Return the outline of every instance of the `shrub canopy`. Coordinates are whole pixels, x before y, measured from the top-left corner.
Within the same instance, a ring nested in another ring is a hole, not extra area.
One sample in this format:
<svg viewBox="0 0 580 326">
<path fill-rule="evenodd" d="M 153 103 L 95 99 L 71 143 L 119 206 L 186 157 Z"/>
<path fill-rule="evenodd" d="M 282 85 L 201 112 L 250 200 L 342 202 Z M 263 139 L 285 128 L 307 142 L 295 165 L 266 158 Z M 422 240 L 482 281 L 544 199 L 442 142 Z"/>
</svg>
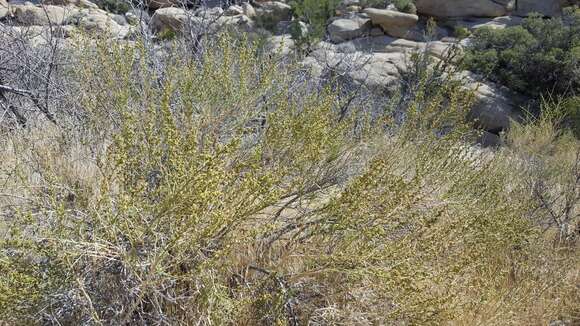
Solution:
<svg viewBox="0 0 580 326">
<path fill-rule="evenodd" d="M 504 29 L 483 28 L 476 31 L 466 57 L 467 68 L 483 75 L 512 89 L 534 97 L 547 94 L 561 96 L 576 94 L 580 91 L 580 14 L 576 12 L 569 12 L 562 18 L 543 19 L 539 16 L 533 16 L 525 19 L 522 25 Z"/>
</svg>

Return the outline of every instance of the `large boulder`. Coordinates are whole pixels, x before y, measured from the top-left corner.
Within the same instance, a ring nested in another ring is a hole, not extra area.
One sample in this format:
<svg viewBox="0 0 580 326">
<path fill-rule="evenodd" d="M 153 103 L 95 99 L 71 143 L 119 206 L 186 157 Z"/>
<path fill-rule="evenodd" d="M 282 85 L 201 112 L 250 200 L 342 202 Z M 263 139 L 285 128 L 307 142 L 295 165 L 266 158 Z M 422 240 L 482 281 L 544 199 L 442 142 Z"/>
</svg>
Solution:
<svg viewBox="0 0 580 326">
<path fill-rule="evenodd" d="M 224 13 L 225 16 L 235 16 L 244 14 L 244 10 L 241 6 L 237 5 L 232 5 L 225 10 Z"/>
<path fill-rule="evenodd" d="M 387 10 L 372 8 L 366 8 L 363 12 L 369 16 L 374 25 L 379 25 L 388 35 L 396 37 L 403 38 L 408 34 L 411 29 L 417 25 L 418 20 L 418 16 L 416 15 L 404 13 L 392 10 Z"/>
<path fill-rule="evenodd" d="M 399 89 L 399 85 L 401 78 L 401 73 L 405 72 L 407 68 L 407 56 L 403 53 L 378 53 L 370 55 L 359 55 L 365 64 L 357 69 L 353 69 L 347 74 L 351 79 L 357 83 L 363 84 L 368 89 L 378 92 L 378 94 L 385 93 L 391 93 L 395 92 Z"/>
<path fill-rule="evenodd" d="M 8 15 L 9 11 L 9 6 L 7 1 L 5 0 L 0 0 L 0 19 Z"/>
<path fill-rule="evenodd" d="M 247 16 L 249 18 L 254 18 L 256 15 L 256 11 L 253 6 L 249 3 L 246 2 L 241 5 L 243 12 L 243 14 Z"/>
<path fill-rule="evenodd" d="M 399 90 L 402 75 L 409 70 L 409 56 L 416 51 L 425 51 L 435 57 L 441 57 L 449 50 L 457 45 L 456 43 L 436 42 L 425 43 L 393 38 L 386 36 L 379 37 L 367 37 L 337 44 L 322 43 L 302 61 L 303 66 L 308 68 L 314 78 L 320 78 L 332 71 L 337 75 L 350 78 L 350 80 L 377 94 L 389 94 Z M 510 91 L 506 88 L 482 79 L 471 72 L 463 72 L 454 76 L 463 82 L 466 88 L 474 92 L 475 102 L 469 116 L 478 127 L 495 134 L 509 128 L 512 120 L 521 120 L 523 114 L 519 107 L 526 102 L 526 98 Z"/>
<path fill-rule="evenodd" d="M 205 19 L 214 20 L 219 17 L 224 15 L 224 10 L 220 7 L 202 7 L 195 10 L 194 13 L 195 16 L 201 17 Z"/>
<path fill-rule="evenodd" d="M 476 30 L 482 28 L 503 29 L 509 27 L 517 26 L 522 24 L 523 20 L 521 17 L 513 16 L 500 16 L 502 17 L 490 18 L 469 18 L 453 20 L 449 20 L 447 23 L 448 26 L 456 28 L 461 27 L 466 28 L 470 30 Z"/>
<path fill-rule="evenodd" d="M 187 1 L 173 0 L 146 0 L 145 2 L 148 8 L 153 9 L 157 9 L 171 7 L 184 7 L 187 3 Z"/>
<path fill-rule="evenodd" d="M 269 24 L 274 24 L 278 22 L 283 21 L 290 20 L 292 15 L 291 12 L 291 6 L 282 2 L 276 1 L 258 2 L 256 9 L 254 7 L 257 18 Z"/>
<path fill-rule="evenodd" d="M 78 16 L 76 25 L 83 30 L 92 34 L 96 34 L 109 36 L 117 38 L 124 38 L 128 34 L 129 30 L 127 26 L 122 26 L 114 20 L 114 17 L 100 10 L 87 10 L 81 12 Z"/>
<path fill-rule="evenodd" d="M 178 33 L 182 32 L 184 28 L 186 23 L 191 22 L 197 23 L 200 18 L 199 17 L 195 17 L 189 12 L 181 8 L 170 7 L 166 8 L 163 8 L 156 10 L 151 19 L 150 25 L 152 30 L 157 33 L 163 32 L 170 31 Z"/>
<path fill-rule="evenodd" d="M 231 31 L 239 33 L 245 33 L 251 39 L 254 35 L 250 35 L 255 31 L 255 24 L 253 20 L 242 14 L 234 16 L 224 16 L 218 17 L 217 21 L 211 22 L 205 22 L 206 28 L 212 31 L 217 31 L 227 27 Z"/>
<path fill-rule="evenodd" d="M 479 128 L 496 133 L 508 129 L 512 120 L 521 121 L 523 114 L 519 106 L 527 101 L 523 96 L 514 93 L 505 88 L 491 82 L 482 80 L 477 76 L 469 72 L 465 72 L 460 75 L 465 83 L 465 87 L 474 91 L 476 101 L 470 113 L 470 117 Z"/>
<path fill-rule="evenodd" d="M 429 42 L 417 42 L 409 40 L 395 38 L 383 35 L 384 36 L 370 37 L 365 37 L 342 43 L 336 46 L 336 51 L 346 53 L 358 52 L 375 53 L 398 53 L 408 56 L 417 51 L 425 51 L 432 56 L 436 58 L 443 58 L 453 49 L 459 45 L 456 43 L 452 43 L 439 41 Z"/>
<path fill-rule="evenodd" d="M 49 29 L 44 26 L 10 26 L 6 25 L 2 27 L 2 34 L 9 40 L 15 40 L 15 39 L 24 41 L 33 47 L 44 46 L 48 45 L 55 46 L 63 50 L 69 49 L 72 44 L 68 38 L 76 31 L 76 27 L 71 25 L 59 25 Z M 50 43 L 53 38 L 59 38 L 58 42 Z"/>
<path fill-rule="evenodd" d="M 441 17 L 463 17 L 467 16 L 486 17 L 493 17 L 504 16 L 510 9 L 513 5 L 513 1 L 509 0 L 416 0 L 415 4 L 419 13 L 430 16 Z"/>
<path fill-rule="evenodd" d="M 36 6 L 29 4 L 23 5 L 16 5 L 12 7 L 12 13 L 17 24 L 25 26 L 40 25 L 44 26 L 49 25 L 61 25 L 65 22 L 66 14 L 65 8 L 58 6 L 46 5 L 48 6 Z"/>
<path fill-rule="evenodd" d="M 202 11 L 191 12 L 181 8 L 169 7 L 156 10 L 151 19 L 151 28 L 154 33 L 162 33 L 169 31 L 179 34 L 183 32 L 186 28 L 191 28 L 195 31 L 204 32 L 215 32 L 224 28 L 228 28 L 232 31 L 247 33 L 253 33 L 255 30 L 254 22 L 245 15 L 227 16 L 221 15 L 221 8 L 206 9 Z M 219 14 L 214 15 L 213 12 L 219 12 L 213 9 L 220 9 Z"/>
<path fill-rule="evenodd" d="M 339 75 L 349 80 L 355 84 L 378 94 L 392 93 L 398 89 L 401 76 L 401 72 L 405 71 L 406 67 L 406 55 L 403 53 L 369 53 L 357 51 L 348 53 L 340 52 L 340 47 L 335 47 L 331 44 L 325 44 L 324 46 L 320 46 L 302 61 L 302 65 L 308 70 L 313 78 L 317 79 L 332 75 Z"/>
<path fill-rule="evenodd" d="M 562 0 L 517 0 L 516 5 L 515 11 L 515 15 L 522 16 L 527 16 L 531 13 L 536 12 L 546 16 L 557 16 L 561 15 L 562 11 Z"/>
<path fill-rule="evenodd" d="M 287 34 L 277 35 L 270 37 L 265 41 L 264 48 L 267 52 L 275 55 L 286 56 L 291 55 L 295 47 L 295 43 L 291 35 Z"/>
<path fill-rule="evenodd" d="M 88 0 L 42 0 L 42 4 L 46 5 L 67 6 L 74 6 L 80 8 L 89 8 L 98 9 L 99 7 L 94 3 Z"/>
<path fill-rule="evenodd" d="M 359 16 L 355 16 L 351 18 L 342 18 L 336 19 L 331 22 L 328 27 L 328 31 L 330 39 L 333 42 L 338 43 L 361 37 L 370 32 L 370 20 Z"/>
</svg>

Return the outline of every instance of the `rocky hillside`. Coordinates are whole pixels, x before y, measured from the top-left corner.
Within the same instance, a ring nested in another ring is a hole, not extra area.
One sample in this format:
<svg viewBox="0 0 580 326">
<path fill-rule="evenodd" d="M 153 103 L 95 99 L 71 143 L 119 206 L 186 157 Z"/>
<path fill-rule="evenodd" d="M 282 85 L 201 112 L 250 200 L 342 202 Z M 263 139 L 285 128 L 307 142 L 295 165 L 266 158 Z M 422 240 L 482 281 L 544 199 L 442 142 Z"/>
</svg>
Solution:
<svg viewBox="0 0 580 326">
<path fill-rule="evenodd" d="M 470 37 L 458 39 L 458 32 L 468 33 L 486 27 L 500 29 L 521 24 L 522 18 L 534 12 L 547 16 L 560 16 L 565 2 L 561 0 L 420 0 L 406 8 L 397 8 L 395 4 L 386 5 L 377 0 L 375 7 L 369 1 L 345 0 L 337 4 L 334 14 L 325 24 L 322 40 L 311 45 L 302 61 L 319 77 L 327 74 L 329 69 L 348 75 L 352 80 L 376 92 L 392 92 L 397 89 L 410 54 L 419 49 L 440 60 L 444 59 L 453 51 L 459 51 L 470 42 Z M 299 41 L 312 27 L 296 19 L 290 4 L 283 1 L 244 1 L 228 6 L 226 1 L 209 1 L 198 4 L 182 3 L 172 0 L 150 1 L 138 10 L 131 4 L 102 2 L 100 6 L 87 0 L 44 0 L 37 4 L 0 0 L 1 33 L 22 37 L 33 44 L 44 44 L 53 37 L 62 38 L 64 47 L 71 34 L 80 33 L 90 36 L 98 35 L 129 42 L 142 32 L 152 32 L 160 40 L 183 34 L 214 33 L 221 29 L 228 28 L 256 37 L 265 37 L 271 51 L 279 51 L 286 55 L 295 52 Z M 511 119 L 521 119 L 519 108 L 526 98 L 510 92 L 504 87 L 484 80 L 465 71 L 461 76 L 466 79 L 466 86 L 476 89 L 478 100 L 471 114 L 481 128 L 489 132 L 488 140 L 492 140 L 498 132 L 507 128 Z M 117 10 L 116 14 L 104 9 Z M 437 24 L 430 26 L 434 18 Z"/>
</svg>

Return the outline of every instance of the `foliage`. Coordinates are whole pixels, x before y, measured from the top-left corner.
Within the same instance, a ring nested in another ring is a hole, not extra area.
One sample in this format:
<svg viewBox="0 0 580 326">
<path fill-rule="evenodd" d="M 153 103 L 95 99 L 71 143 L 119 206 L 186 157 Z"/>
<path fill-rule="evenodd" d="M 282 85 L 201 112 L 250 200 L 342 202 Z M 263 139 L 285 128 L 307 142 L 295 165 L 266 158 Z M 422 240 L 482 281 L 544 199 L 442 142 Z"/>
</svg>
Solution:
<svg viewBox="0 0 580 326">
<path fill-rule="evenodd" d="M 417 10 L 413 2 L 413 0 L 393 0 L 393 2 L 392 2 L 399 11 L 412 14 L 416 14 Z"/>
<path fill-rule="evenodd" d="M 536 97 L 540 95 L 566 96 L 570 94 L 577 94 L 580 90 L 580 33 L 580 15 L 576 13 L 569 13 L 568 17 L 563 18 L 542 19 L 539 15 L 526 18 L 521 26 L 499 29 L 481 28 L 474 33 L 472 44 L 467 53 L 466 62 L 468 68 L 517 91 Z"/>
<path fill-rule="evenodd" d="M 471 34 L 471 32 L 465 27 L 460 26 L 456 26 L 454 29 L 454 36 L 459 39 L 464 39 L 470 36 Z"/>
<path fill-rule="evenodd" d="M 509 147 L 492 154 L 470 146 L 464 118 L 471 102 L 469 92 L 449 76 L 448 67 L 435 65 L 419 54 L 413 58 L 400 103 L 406 113 L 396 132 L 387 135 L 393 117 L 387 109 L 376 119 L 363 119 L 366 107 L 344 114 L 343 101 L 331 87 L 313 87 L 295 65 L 281 66 L 279 59 L 262 56 L 255 45 L 222 37 L 196 57 L 177 38 L 161 59 L 142 40 L 130 45 L 80 39 L 70 71 L 71 102 L 78 108 L 60 127 L 39 126 L 2 136 L 0 175 L 0 229 L 4 236 L 0 248 L 0 291 L 1 321 L 26 321 L 30 324 L 240 324 L 244 325 L 349 324 L 545 324 L 561 316 L 573 318 L 578 300 L 578 253 L 576 241 L 560 225 L 574 225 L 570 219 L 558 224 L 551 223 L 553 212 L 577 211 L 576 188 L 569 187 L 576 178 L 578 140 L 552 131 L 552 120 L 546 118 L 532 137 L 524 125 L 507 135 Z M 549 198 L 552 206 L 543 205 L 542 198 Z"/>
<path fill-rule="evenodd" d="M 576 137 L 580 137 L 580 94 L 563 100 L 561 104 L 564 108 L 562 110 L 564 114 L 564 126 L 572 130 Z"/>
<path fill-rule="evenodd" d="M 318 39 L 323 37 L 326 31 L 326 26 L 328 19 L 334 17 L 337 8 L 341 0 L 292 0 L 290 3 L 294 17 L 297 19 L 309 24 L 309 38 Z"/>
</svg>

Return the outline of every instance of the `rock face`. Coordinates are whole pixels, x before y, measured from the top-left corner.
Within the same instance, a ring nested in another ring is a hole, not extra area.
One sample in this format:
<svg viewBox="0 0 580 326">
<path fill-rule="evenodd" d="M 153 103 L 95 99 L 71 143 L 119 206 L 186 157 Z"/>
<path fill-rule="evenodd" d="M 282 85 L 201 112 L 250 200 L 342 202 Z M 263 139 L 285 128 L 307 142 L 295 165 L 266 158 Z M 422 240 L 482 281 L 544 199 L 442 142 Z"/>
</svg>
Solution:
<svg viewBox="0 0 580 326">
<path fill-rule="evenodd" d="M 360 38 L 337 45 L 335 49 L 339 52 L 350 53 L 354 52 L 381 53 L 398 53 L 408 55 L 416 51 L 426 51 L 435 58 L 442 58 L 457 44 L 438 41 L 427 43 L 395 38 L 382 35 L 384 36 Z"/>
<path fill-rule="evenodd" d="M 522 97 L 500 86 L 490 82 L 479 81 L 475 75 L 466 71 L 462 76 L 466 82 L 466 87 L 475 91 L 476 101 L 470 113 L 470 118 L 482 129 L 496 133 L 502 130 L 508 129 L 512 120 L 519 120 L 522 114 L 517 103 L 525 101 Z"/>
<path fill-rule="evenodd" d="M 392 10 L 385 10 L 372 8 L 368 8 L 363 11 L 369 16 L 373 24 L 381 26 L 385 33 L 391 36 L 404 38 L 411 29 L 417 25 L 418 19 L 417 15 L 403 13 Z"/>
<path fill-rule="evenodd" d="M 253 6 L 249 3 L 244 3 L 241 5 L 244 15 L 245 15 L 249 18 L 253 18 L 256 16 L 256 12 Z"/>
<path fill-rule="evenodd" d="M 195 29 L 203 30 L 209 32 L 214 32 L 226 27 L 230 27 L 235 31 L 249 33 L 254 32 L 254 22 L 246 16 L 241 14 L 234 16 L 226 16 L 222 14 L 221 8 L 215 8 L 193 12 L 180 8 L 170 7 L 158 9 L 151 18 L 150 26 L 153 32 L 158 33 L 162 33 L 167 31 L 171 31 L 180 34 L 188 27 Z"/>
<path fill-rule="evenodd" d="M 240 15 L 244 14 L 244 11 L 242 7 L 237 5 L 233 5 L 229 7 L 224 11 L 224 15 L 229 16 L 233 16 Z"/>
<path fill-rule="evenodd" d="M 466 16 L 487 17 L 493 17 L 504 16 L 512 5 L 512 1 L 502 0 L 417 0 L 415 4 L 419 13 L 426 15 L 438 17 L 462 17 Z M 549 0 L 537 0 L 540 1 L 551 1 Z"/>
<path fill-rule="evenodd" d="M 180 4 L 183 3 L 178 0 L 148 0 L 145 2 L 150 9 L 155 9 L 171 7 L 181 7 Z"/>
<path fill-rule="evenodd" d="M 114 20 L 114 17 L 106 14 L 106 13 L 99 10 L 81 10 L 75 17 L 77 26 L 87 32 L 101 35 L 106 34 L 115 37 L 124 37 L 128 32 L 128 28 L 122 26 Z"/>
<path fill-rule="evenodd" d="M 170 8 L 163 8 L 156 10 L 151 19 L 151 29 L 155 32 L 160 32 L 169 31 L 178 32 L 182 31 L 185 24 L 189 19 L 195 18 L 185 10 L 180 8 L 168 7 Z"/>
<path fill-rule="evenodd" d="M 517 26 L 522 24 L 523 20 L 521 17 L 509 16 L 503 16 L 491 19 L 487 18 L 471 18 L 455 20 L 450 21 L 450 25 L 454 27 L 462 27 L 466 28 L 470 30 L 476 30 L 481 28 L 488 27 L 494 29 L 503 29 L 509 27 Z"/>
<path fill-rule="evenodd" d="M 313 51 L 302 61 L 304 65 L 312 68 L 313 76 L 324 78 L 336 72 L 348 82 L 360 85 L 364 89 L 383 96 L 399 90 L 402 74 L 407 71 L 411 54 L 417 51 L 425 52 L 437 60 L 444 58 L 451 49 L 463 49 L 458 43 L 435 36 L 430 36 L 437 41 L 424 42 L 425 22 L 416 15 L 399 12 L 393 6 L 386 9 L 366 8 L 361 14 L 358 0 L 344 0 L 343 15 L 329 20 L 327 30 L 331 43 L 321 42 L 313 47 Z M 189 10 L 184 7 L 165 7 L 178 4 L 183 0 L 146 0 L 154 9 L 155 3 L 161 7 L 155 11 L 148 26 L 154 33 L 174 32 L 178 34 L 191 27 L 200 31 L 214 32 L 223 28 L 246 33 L 250 36 L 262 36 L 268 33 L 257 28 L 258 23 L 273 23 L 280 35 L 283 28 L 278 27 L 292 24 L 291 7 L 284 1 L 254 1 L 254 6 L 247 2 L 230 6 L 225 11 L 220 7 L 204 7 Z M 35 29 L 40 36 L 30 40 L 41 45 L 48 30 L 42 26 L 53 25 L 51 32 L 64 39 L 78 29 L 93 34 L 104 34 L 117 38 L 125 38 L 136 27 L 126 26 L 126 20 L 98 8 L 89 0 L 40 0 L 42 5 L 12 3 L 9 9 L 7 0 L 0 0 L 0 18 L 10 14 L 17 28 Z M 486 26 L 501 28 L 521 24 L 522 17 L 504 15 L 513 10 L 522 16 L 532 11 L 539 11 L 546 15 L 556 15 L 561 11 L 560 0 L 517 0 L 517 6 L 512 8 L 516 0 L 416 0 L 418 11 L 429 16 L 443 17 L 448 30 L 460 26 L 473 30 Z M 495 133 L 508 128 L 511 120 L 520 118 L 520 113 L 517 96 L 502 87 L 489 82 L 484 82 L 468 73 L 457 77 L 466 81 L 465 87 L 474 90 L 477 100 L 469 116 L 483 129 Z M 288 31 L 282 35 L 268 37 L 264 48 L 274 54 L 291 55 L 295 52 L 296 45 Z M 129 13 L 125 16 L 135 23 L 141 23 L 137 14 Z M 309 28 L 303 22 L 298 25 L 304 35 Z"/>
<path fill-rule="evenodd" d="M 333 21 L 329 24 L 328 29 L 330 40 L 333 42 L 338 43 L 354 39 L 365 35 L 365 34 L 370 32 L 370 20 L 357 16 L 351 18 L 343 18 L 337 19 Z"/>
<path fill-rule="evenodd" d="M 290 55 L 295 47 L 295 43 L 291 36 L 291 35 L 286 34 L 284 35 L 279 35 L 273 36 L 267 39 L 264 46 L 265 50 L 270 53 L 277 55 L 285 56 Z"/>
<path fill-rule="evenodd" d="M 98 6 L 90 1 L 86 0 L 42 0 L 42 4 L 46 5 L 67 6 L 75 6 L 79 8 L 87 8 L 98 9 Z"/>
<path fill-rule="evenodd" d="M 50 5 L 46 6 L 36 6 L 27 4 L 25 5 L 19 5 L 13 6 L 13 16 L 15 17 L 15 21 L 20 25 L 28 26 L 35 25 L 62 25 L 65 20 L 65 8 L 58 6 L 54 6 Z"/>
<path fill-rule="evenodd" d="M 0 19 L 8 15 L 9 11 L 8 4 L 6 0 L 0 0 Z"/>
<path fill-rule="evenodd" d="M 269 1 L 258 3 L 259 7 L 255 8 L 256 15 L 264 20 L 277 22 L 291 19 L 291 7 L 287 4 L 277 1 Z"/>
<path fill-rule="evenodd" d="M 515 10 L 515 14 L 519 16 L 526 16 L 533 12 L 537 12 L 546 16 L 557 16 L 561 15 L 562 11 L 562 1 L 558 0 L 517 0 Z"/>
</svg>

